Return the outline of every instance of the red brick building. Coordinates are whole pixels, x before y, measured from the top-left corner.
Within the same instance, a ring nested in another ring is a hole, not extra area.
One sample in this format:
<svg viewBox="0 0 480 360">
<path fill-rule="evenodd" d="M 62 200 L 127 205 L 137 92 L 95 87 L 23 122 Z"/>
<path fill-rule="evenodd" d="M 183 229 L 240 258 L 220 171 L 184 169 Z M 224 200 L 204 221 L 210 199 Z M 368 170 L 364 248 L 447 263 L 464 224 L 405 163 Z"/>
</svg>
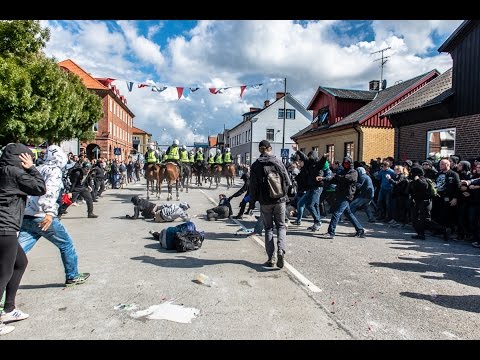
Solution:
<svg viewBox="0 0 480 360">
<path fill-rule="evenodd" d="M 132 140 L 133 130 L 133 121 L 134 115 L 128 107 L 126 98 L 120 94 L 118 89 L 113 85 L 111 85 L 111 79 L 94 78 L 70 59 L 62 61 L 58 65 L 62 68 L 79 76 L 86 87 L 97 94 L 102 100 L 103 116 L 94 126 L 93 131 L 97 132 L 95 140 L 87 143 L 80 143 L 80 153 L 86 153 L 88 158 L 92 158 L 105 157 L 110 159 L 115 158 L 119 160 L 127 159 L 132 152 L 133 148 Z"/>
</svg>

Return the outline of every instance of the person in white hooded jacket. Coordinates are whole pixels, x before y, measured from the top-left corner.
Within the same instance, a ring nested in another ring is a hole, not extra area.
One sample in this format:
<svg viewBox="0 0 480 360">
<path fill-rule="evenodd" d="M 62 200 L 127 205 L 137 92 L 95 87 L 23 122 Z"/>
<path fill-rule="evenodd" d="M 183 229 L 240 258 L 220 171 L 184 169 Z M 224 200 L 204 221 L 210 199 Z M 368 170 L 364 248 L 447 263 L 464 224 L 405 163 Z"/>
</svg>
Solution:
<svg viewBox="0 0 480 360">
<path fill-rule="evenodd" d="M 63 150 L 57 145 L 50 145 L 47 150 L 44 164 L 38 167 L 38 170 L 45 180 L 46 188 L 46 193 L 41 196 L 29 196 L 27 202 L 24 218 L 19 237 L 19 242 L 25 253 L 28 253 L 42 236 L 59 248 L 64 267 L 66 278 L 65 286 L 71 286 L 84 283 L 90 274 L 78 272 L 78 259 L 73 240 L 68 232 L 57 216 L 59 205 L 58 201 L 62 188 L 63 190 L 62 170 L 67 163 L 67 156 Z"/>
</svg>

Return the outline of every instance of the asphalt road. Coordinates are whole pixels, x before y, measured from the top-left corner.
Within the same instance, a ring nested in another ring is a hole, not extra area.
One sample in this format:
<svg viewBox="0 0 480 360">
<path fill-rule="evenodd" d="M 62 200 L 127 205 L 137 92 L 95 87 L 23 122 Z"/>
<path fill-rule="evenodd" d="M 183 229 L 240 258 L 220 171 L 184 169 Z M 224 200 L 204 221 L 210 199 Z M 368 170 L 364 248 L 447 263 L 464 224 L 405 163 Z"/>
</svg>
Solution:
<svg viewBox="0 0 480 360">
<path fill-rule="evenodd" d="M 239 188 L 227 190 L 224 184 L 218 189 L 196 188 L 180 195 L 180 200 L 191 203 L 190 213 L 198 216 L 193 220 L 198 229 L 206 231 L 206 239 L 201 249 L 185 253 L 163 250 L 147 231 L 160 229 L 180 223 L 159 224 L 143 220 L 127 220 L 124 215 L 133 214 L 132 195 L 145 195 L 144 181 L 121 190 L 108 190 L 94 207 L 99 219 L 87 219 L 86 205 L 70 208 L 63 221 L 75 241 L 79 258 L 79 270 L 92 273 L 86 284 L 64 289 L 64 271 L 57 248 L 43 238 L 29 254 L 29 264 L 17 296 L 17 307 L 30 314 L 30 319 L 15 323 L 16 329 L 2 339 L 480 339 L 480 251 L 464 242 L 443 242 L 440 238 L 428 237 L 426 241 L 411 240 L 412 228 L 392 228 L 384 224 L 365 224 L 368 235 L 366 239 L 348 237 L 355 231 L 350 224 L 340 224 L 335 239 L 321 239 L 320 234 L 325 233 L 329 219 L 315 235 L 306 229 L 312 220 L 308 219 L 300 226 L 289 226 L 287 242 L 286 268 L 270 270 L 263 267 L 266 258 L 261 239 L 255 236 L 235 235 L 240 226 L 252 227 L 255 219 L 252 215 L 239 222 L 233 220 L 205 221 L 204 214 L 222 191 L 230 195 Z M 163 304 L 172 304 L 179 313 L 193 307 L 194 316 L 186 323 L 161 319 L 150 319 L 146 316 L 132 317 L 136 311 Z M 210 287 L 194 282 L 201 273 L 215 283 Z M 136 305 L 136 310 L 114 309 L 119 304 Z M 238 211 L 240 197 L 233 200 L 234 212 Z M 154 202 L 165 202 L 166 195 L 163 191 L 161 199 Z"/>
</svg>

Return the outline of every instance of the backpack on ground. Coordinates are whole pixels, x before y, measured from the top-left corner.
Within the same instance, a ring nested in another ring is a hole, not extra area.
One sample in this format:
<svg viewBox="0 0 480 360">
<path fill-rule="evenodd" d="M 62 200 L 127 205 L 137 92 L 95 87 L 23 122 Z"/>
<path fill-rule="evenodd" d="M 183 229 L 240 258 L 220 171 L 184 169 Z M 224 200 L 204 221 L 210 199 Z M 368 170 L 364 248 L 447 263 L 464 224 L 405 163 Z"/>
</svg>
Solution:
<svg viewBox="0 0 480 360">
<path fill-rule="evenodd" d="M 204 240 L 204 232 L 194 231 L 186 231 L 184 232 L 177 232 L 175 235 L 175 245 L 177 252 L 183 252 L 195 250 L 200 249 Z"/>
<path fill-rule="evenodd" d="M 168 227 L 164 229 L 156 236 L 153 234 L 155 238 L 160 241 L 160 246 L 167 250 L 172 250 L 176 249 L 176 239 L 175 235 L 180 232 L 189 232 L 196 231 L 195 224 L 189 221 L 190 222 L 185 222 L 180 224 L 176 226 Z"/>
<path fill-rule="evenodd" d="M 436 185 L 436 184 L 433 180 L 429 178 L 425 178 L 427 182 L 428 186 L 428 191 L 427 189 L 430 198 L 434 198 L 438 196 L 438 191 Z"/>
<path fill-rule="evenodd" d="M 272 165 L 267 165 L 263 167 L 265 174 L 265 183 L 269 197 L 273 199 L 279 199 L 285 196 L 286 192 L 284 188 L 284 182 L 281 174 L 278 168 L 275 164 L 270 164 Z"/>
</svg>

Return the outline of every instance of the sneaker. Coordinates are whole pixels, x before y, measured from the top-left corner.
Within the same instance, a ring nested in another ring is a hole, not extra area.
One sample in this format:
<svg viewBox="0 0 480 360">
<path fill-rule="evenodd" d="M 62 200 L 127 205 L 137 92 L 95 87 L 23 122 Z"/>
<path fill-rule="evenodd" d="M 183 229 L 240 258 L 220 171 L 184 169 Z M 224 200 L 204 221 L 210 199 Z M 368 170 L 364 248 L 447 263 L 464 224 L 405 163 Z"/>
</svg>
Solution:
<svg viewBox="0 0 480 360">
<path fill-rule="evenodd" d="M 242 215 L 239 215 L 231 217 L 234 219 L 238 219 L 239 220 L 243 219 L 243 216 Z"/>
<path fill-rule="evenodd" d="M 278 268 L 283 268 L 284 264 L 284 260 L 285 252 L 284 254 L 283 250 L 279 250 L 277 254 L 277 260 L 276 264 Z"/>
<path fill-rule="evenodd" d="M 311 227 L 311 231 L 315 232 L 320 230 L 321 226 L 321 224 L 317 223 L 313 223 L 315 224 Z"/>
<path fill-rule="evenodd" d="M 88 216 L 88 218 L 98 218 L 98 215 L 91 213 L 89 213 Z"/>
<path fill-rule="evenodd" d="M 295 220 L 296 221 L 291 221 L 291 224 L 300 226 L 301 225 L 301 221 Z"/>
<path fill-rule="evenodd" d="M 13 331 L 16 328 L 13 326 L 7 325 L 2 322 L 0 322 L 0 336 L 5 335 Z"/>
<path fill-rule="evenodd" d="M 67 279 L 64 286 L 69 287 L 85 283 L 85 281 L 89 278 L 90 274 L 91 273 L 79 273 L 76 278 L 72 279 Z"/>
<path fill-rule="evenodd" d="M 356 233 L 352 235 L 352 237 L 363 238 L 365 238 L 365 232 L 363 229 L 356 232 Z"/>
<path fill-rule="evenodd" d="M 23 312 L 19 309 L 15 309 L 9 313 L 5 313 L 3 310 L 0 315 L 0 319 L 3 323 L 7 323 L 16 321 L 20 321 L 28 318 L 29 316 L 30 315 Z"/>
<path fill-rule="evenodd" d="M 323 233 L 322 238 L 329 239 L 334 239 L 335 235 L 330 233 L 325 233 L 327 234 L 324 234 Z"/>
<path fill-rule="evenodd" d="M 273 256 L 271 259 L 267 260 L 268 261 L 264 263 L 263 266 L 267 267 L 271 267 L 271 268 L 275 267 L 275 264 L 276 260 Z"/>
</svg>

